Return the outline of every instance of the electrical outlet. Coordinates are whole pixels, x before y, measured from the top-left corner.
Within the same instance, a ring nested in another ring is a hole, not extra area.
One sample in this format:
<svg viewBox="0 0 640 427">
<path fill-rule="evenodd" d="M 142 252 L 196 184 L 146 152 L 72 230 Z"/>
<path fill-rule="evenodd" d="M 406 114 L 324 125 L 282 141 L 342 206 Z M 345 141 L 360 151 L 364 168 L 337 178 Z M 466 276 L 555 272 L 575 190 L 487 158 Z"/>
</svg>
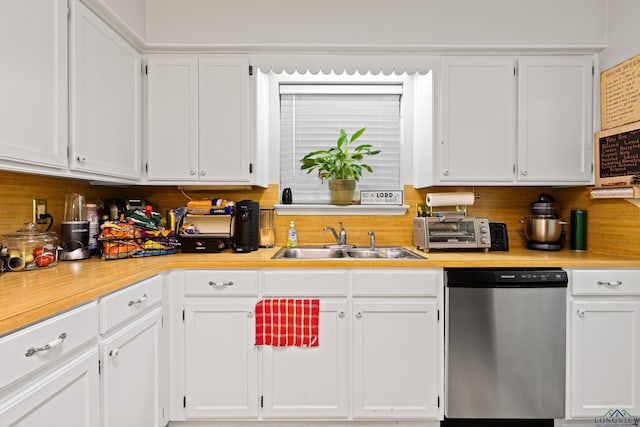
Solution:
<svg viewBox="0 0 640 427">
<path fill-rule="evenodd" d="M 47 224 L 47 219 L 41 219 L 40 215 L 43 215 L 47 213 L 47 199 L 33 199 L 33 222 L 37 224 Z"/>
</svg>

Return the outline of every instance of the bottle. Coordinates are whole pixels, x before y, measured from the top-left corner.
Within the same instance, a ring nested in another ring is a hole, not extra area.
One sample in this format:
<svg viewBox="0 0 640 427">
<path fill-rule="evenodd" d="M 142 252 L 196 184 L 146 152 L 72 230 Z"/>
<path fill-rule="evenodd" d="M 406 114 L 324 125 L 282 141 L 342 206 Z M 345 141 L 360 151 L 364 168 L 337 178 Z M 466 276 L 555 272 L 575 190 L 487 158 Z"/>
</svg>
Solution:
<svg viewBox="0 0 640 427">
<path fill-rule="evenodd" d="M 87 214 L 87 218 L 89 221 L 89 236 L 88 247 L 92 256 L 98 253 L 98 236 L 100 233 L 100 227 L 96 204 L 87 203 L 86 206 Z"/>
<path fill-rule="evenodd" d="M 291 221 L 289 227 L 287 236 L 287 240 L 286 244 L 287 248 L 293 248 L 297 247 L 298 243 L 297 233 L 294 221 Z"/>
</svg>

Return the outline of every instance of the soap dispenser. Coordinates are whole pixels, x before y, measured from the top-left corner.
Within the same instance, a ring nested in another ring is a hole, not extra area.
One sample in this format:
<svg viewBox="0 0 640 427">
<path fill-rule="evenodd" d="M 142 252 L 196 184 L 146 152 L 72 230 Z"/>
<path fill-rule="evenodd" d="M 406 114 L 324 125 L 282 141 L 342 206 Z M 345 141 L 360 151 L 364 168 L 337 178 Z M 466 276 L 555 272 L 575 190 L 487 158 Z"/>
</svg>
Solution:
<svg viewBox="0 0 640 427">
<path fill-rule="evenodd" d="M 291 221 L 289 227 L 287 235 L 287 240 L 286 244 L 287 248 L 296 248 L 298 245 L 298 240 L 296 228 L 295 223 L 294 221 Z"/>
</svg>

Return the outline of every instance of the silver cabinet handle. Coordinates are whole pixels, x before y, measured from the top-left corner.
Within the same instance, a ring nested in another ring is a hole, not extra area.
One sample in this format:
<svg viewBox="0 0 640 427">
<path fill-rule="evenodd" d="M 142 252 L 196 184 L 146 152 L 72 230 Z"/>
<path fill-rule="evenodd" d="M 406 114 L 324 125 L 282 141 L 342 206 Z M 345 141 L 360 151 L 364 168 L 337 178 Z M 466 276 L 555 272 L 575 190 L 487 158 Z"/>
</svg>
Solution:
<svg viewBox="0 0 640 427">
<path fill-rule="evenodd" d="M 200 175 L 202 176 L 206 175 L 206 170 L 200 170 Z"/>
<path fill-rule="evenodd" d="M 583 309 L 578 309 L 577 312 L 578 316 L 583 317 L 584 317 L 585 313 L 585 310 Z"/>
<path fill-rule="evenodd" d="M 189 174 L 193 176 L 194 175 L 196 174 L 196 171 L 192 169 L 189 171 Z"/>
<path fill-rule="evenodd" d="M 345 311 L 344 309 L 340 309 L 339 311 L 338 309 L 338 317 L 340 318 L 344 318 L 345 316 Z"/>
<path fill-rule="evenodd" d="M 602 286 L 621 286 L 623 282 L 619 280 L 617 281 L 597 281 L 597 285 Z"/>
<path fill-rule="evenodd" d="M 62 333 L 54 340 L 41 347 L 33 347 L 27 350 L 25 354 L 26 357 L 30 357 L 37 353 L 42 351 L 46 351 L 60 346 L 67 337 L 67 333 Z"/>
<path fill-rule="evenodd" d="M 355 314 L 356 318 L 362 318 L 363 314 L 363 311 L 361 310 L 357 310 Z"/>
<path fill-rule="evenodd" d="M 114 349 L 109 352 L 109 356 L 113 358 L 114 358 L 118 357 L 119 353 L 119 349 L 117 348 L 115 349 Z"/>
<path fill-rule="evenodd" d="M 254 312 L 253 310 L 249 310 L 247 313 L 247 316 L 251 318 L 252 317 L 254 316 Z"/>
<path fill-rule="evenodd" d="M 77 157 L 77 161 L 81 162 L 85 162 L 86 161 L 86 157 L 82 155 L 78 155 Z"/>
<path fill-rule="evenodd" d="M 128 304 L 129 307 L 136 305 L 142 304 L 147 298 L 147 294 L 144 294 L 136 300 L 130 300 Z"/>
<path fill-rule="evenodd" d="M 443 169 L 442 173 L 444 176 L 448 176 L 449 174 L 449 173 L 448 169 Z"/>
<path fill-rule="evenodd" d="M 528 175 L 528 170 L 522 170 L 521 173 L 521 175 L 526 176 Z"/>
<path fill-rule="evenodd" d="M 235 285 L 233 281 L 219 282 L 213 281 L 209 281 L 208 284 L 209 285 L 213 287 L 223 287 Z"/>
</svg>

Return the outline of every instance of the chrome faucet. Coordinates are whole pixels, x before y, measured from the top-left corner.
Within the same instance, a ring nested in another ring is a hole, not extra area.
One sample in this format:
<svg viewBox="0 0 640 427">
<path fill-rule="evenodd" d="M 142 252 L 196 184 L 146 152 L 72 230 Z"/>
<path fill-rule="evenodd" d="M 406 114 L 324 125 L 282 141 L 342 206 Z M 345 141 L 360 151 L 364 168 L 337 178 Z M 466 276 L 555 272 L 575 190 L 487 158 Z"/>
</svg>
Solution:
<svg viewBox="0 0 640 427">
<path fill-rule="evenodd" d="M 375 233 L 372 231 L 368 231 L 368 233 L 370 240 L 370 250 L 375 250 Z"/>
<path fill-rule="evenodd" d="M 347 238 L 347 234 L 342 222 L 339 222 L 340 229 L 339 236 L 338 234 L 334 228 L 330 226 L 326 226 L 322 228 L 324 232 L 331 231 L 336 241 L 339 245 L 346 245 Z"/>
</svg>

